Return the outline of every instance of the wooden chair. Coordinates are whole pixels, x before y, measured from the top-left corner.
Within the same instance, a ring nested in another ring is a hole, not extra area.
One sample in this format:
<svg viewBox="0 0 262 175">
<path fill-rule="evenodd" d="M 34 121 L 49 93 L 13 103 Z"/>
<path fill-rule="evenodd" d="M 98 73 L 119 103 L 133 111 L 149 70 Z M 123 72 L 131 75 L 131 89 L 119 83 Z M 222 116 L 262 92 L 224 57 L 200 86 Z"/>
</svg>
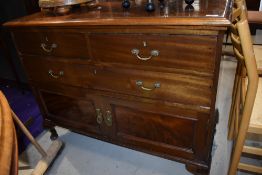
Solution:
<svg viewBox="0 0 262 175">
<path fill-rule="evenodd" d="M 250 124 L 250 120 L 256 96 L 259 81 L 256 62 L 253 47 L 248 23 L 247 18 L 247 13 L 245 4 L 245 0 L 235 0 L 234 4 L 233 15 L 232 14 L 233 21 L 231 27 L 231 34 L 230 34 L 233 46 L 234 54 L 238 61 L 237 69 L 235 78 L 235 82 L 233 92 L 232 106 L 231 108 L 229 122 L 229 139 L 234 139 L 234 143 L 233 150 L 231 157 L 231 162 L 230 167 L 228 173 L 230 175 L 236 175 L 237 169 L 248 170 L 257 173 L 262 173 L 261 167 L 258 167 L 241 163 L 239 163 L 242 152 L 261 155 L 261 149 L 244 146 L 246 135 L 248 131 L 258 131 L 262 127 L 252 125 L 252 121 L 255 122 L 257 121 L 251 119 L 251 126 Z"/>
<path fill-rule="evenodd" d="M 239 119 L 239 111 L 242 106 L 243 108 L 243 103 L 245 95 L 244 89 L 245 89 L 246 70 L 245 65 L 245 60 L 243 56 L 243 52 L 239 34 L 237 26 L 237 23 L 242 19 L 246 20 L 247 16 L 247 12 L 244 0 L 235 0 L 232 16 L 233 21 L 230 30 L 230 34 L 231 40 L 233 47 L 233 54 L 237 60 L 237 67 L 236 71 L 234 84 L 232 96 L 232 101 L 230 113 L 229 118 L 229 126 L 228 139 L 231 140 L 237 136 L 238 130 L 238 121 L 234 121 Z"/>
<path fill-rule="evenodd" d="M 262 26 L 262 11 L 246 11 L 247 15 L 248 23 L 251 25 L 257 25 Z M 259 76 L 262 76 L 262 46 L 261 44 L 257 45 L 254 45 L 255 56 L 257 64 L 257 68 Z M 226 57 L 226 58 L 230 60 L 234 59 L 234 53 L 230 50 L 233 48 L 229 47 L 225 47 L 222 53 L 222 55 Z M 230 46 L 230 43 L 226 43 L 226 45 L 229 44 Z M 257 55 L 261 55 L 261 56 L 257 56 Z"/>
<path fill-rule="evenodd" d="M 262 135 L 262 109 L 261 111 L 262 103 L 262 78 L 259 78 L 259 82 L 258 89 L 257 93 L 253 110 L 249 125 L 248 129 L 248 133 L 258 135 Z M 238 169 L 255 173 L 262 174 L 262 167 L 258 167 L 253 165 L 241 163 L 239 163 L 238 168 Z M 250 146 L 246 146 L 244 145 L 242 152 L 248 154 L 259 156 L 261 157 L 262 155 L 262 149 L 257 147 Z"/>
<path fill-rule="evenodd" d="M 0 90 L 0 163 L 0 174 L 13 175 L 17 175 L 18 173 L 18 154 L 17 141 L 15 128 L 12 117 L 11 112 L 11 110 L 7 101 L 2 92 Z"/>
</svg>

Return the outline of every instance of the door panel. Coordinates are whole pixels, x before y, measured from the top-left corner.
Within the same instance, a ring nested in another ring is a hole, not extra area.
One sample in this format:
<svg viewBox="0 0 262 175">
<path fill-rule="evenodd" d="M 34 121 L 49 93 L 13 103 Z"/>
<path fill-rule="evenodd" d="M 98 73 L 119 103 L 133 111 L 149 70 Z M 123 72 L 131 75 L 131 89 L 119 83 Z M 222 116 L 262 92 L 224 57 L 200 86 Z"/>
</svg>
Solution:
<svg viewBox="0 0 262 175">
<path fill-rule="evenodd" d="M 95 133 L 100 133 L 100 127 L 97 121 L 96 115 L 95 104 L 91 99 L 82 99 L 60 95 L 53 93 L 41 90 L 40 89 L 41 98 L 44 104 L 48 119 L 64 126 L 65 125 L 70 127 L 68 128 L 79 129 L 80 129 L 84 131 Z"/>
<path fill-rule="evenodd" d="M 140 111 L 139 109 L 132 109 L 125 107 L 115 106 L 115 119 L 117 123 L 117 136 L 122 138 L 126 137 L 130 140 L 135 140 L 136 138 L 145 141 L 143 142 L 160 143 L 166 145 L 175 145 L 182 148 L 188 149 L 192 149 L 193 145 L 192 138 L 194 137 L 195 125 L 195 121 L 172 116 L 170 115 L 165 115 L 157 113 L 153 113 L 144 111 Z"/>
<path fill-rule="evenodd" d="M 193 160 L 196 158 L 205 159 L 205 156 L 202 151 L 203 149 L 207 148 L 206 142 L 207 136 L 206 128 L 208 120 L 208 114 L 206 114 L 194 111 L 190 111 L 180 108 L 172 108 L 159 104 L 148 104 L 141 102 L 137 102 L 127 101 L 123 102 L 120 100 L 112 99 L 108 99 L 108 105 L 111 109 L 113 122 L 112 129 L 112 138 L 120 144 L 132 148 L 174 159 L 179 156 L 185 159 Z"/>
</svg>

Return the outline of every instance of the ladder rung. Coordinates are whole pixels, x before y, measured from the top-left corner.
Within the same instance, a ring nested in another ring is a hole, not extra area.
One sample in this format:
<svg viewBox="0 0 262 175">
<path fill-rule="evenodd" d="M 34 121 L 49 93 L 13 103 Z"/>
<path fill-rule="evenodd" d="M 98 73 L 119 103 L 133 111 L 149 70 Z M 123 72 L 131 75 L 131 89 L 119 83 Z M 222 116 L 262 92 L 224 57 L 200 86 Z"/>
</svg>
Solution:
<svg viewBox="0 0 262 175">
<path fill-rule="evenodd" d="M 238 169 L 242 170 L 246 170 L 247 171 L 261 174 L 262 172 L 262 167 L 260 167 L 248 164 L 240 163 L 239 162 Z"/>
<path fill-rule="evenodd" d="M 260 148 L 248 146 L 244 146 L 243 149 L 243 151 L 242 152 L 250 154 L 262 156 L 262 149 Z"/>
<path fill-rule="evenodd" d="M 250 124 L 248 130 L 249 133 L 262 134 L 262 129 L 260 125 L 252 124 Z"/>
</svg>

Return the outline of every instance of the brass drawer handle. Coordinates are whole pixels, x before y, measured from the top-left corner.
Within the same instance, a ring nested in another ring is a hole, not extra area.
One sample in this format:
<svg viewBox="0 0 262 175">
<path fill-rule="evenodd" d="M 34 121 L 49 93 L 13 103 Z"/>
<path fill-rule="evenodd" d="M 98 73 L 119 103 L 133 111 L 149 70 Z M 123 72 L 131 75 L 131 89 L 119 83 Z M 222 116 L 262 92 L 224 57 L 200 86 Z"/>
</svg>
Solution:
<svg viewBox="0 0 262 175">
<path fill-rule="evenodd" d="M 58 75 L 57 75 L 51 70 L 49 70 L 48 73 L 51 77 L 57 79 L 64 75 L 64 72 L 63 71 L 59 71 Z"/>
<path fill-rule="evenodd" d="M 139 80 L 137 80 L 136 83 L 136 85 L 142 89 L 143 90 L 147 91 L 151 91 L 157 88 L 160 88 L 161 86 L 160 82 L 158 82 L 154 83 L 153 88 L 148 88 L 143 86 L 143 81 Z"/>
<path fill-rule="evenodd" d="M 106 125 L 110 127 L 111 125 L 112 127 L 112 115 L 110 111 L 106 111 L 106 113 L 104 117 L 104 121 Z"/>
<path fill-rule="evenodd" d="M 45 52 L 50 53 L 54 50 L 53 49 L 57 48 L 57 44 L 54 44 L 54 43 L 49 46 L 47 44 L 43 43 L 41 43 L 41 47 Z"/>
<path fill-rule="evenodd" d="M 131 50 L 131 53 L 135 55 L 136 55 L 137 58 L 141 60 L 146 61 L 150 59 L 154 56 L 157 57 L 155 56 L 159 56 L 159 51 L 157 50 L 151 50 L 150 54 L 152 54 L 148 57 L 143 57 L 139 56 L 140 51 L 138 51 L 140 50 L 135 48 Z"/>
<path fill-rule="evenodd" d="M 102 124 L 103 120 L 103 115 L 100 109 L 98 109 L 100 108 L 96 109 L 96 118 L 97 116 L 96 120 L 98 124 Z"/>
</svg>

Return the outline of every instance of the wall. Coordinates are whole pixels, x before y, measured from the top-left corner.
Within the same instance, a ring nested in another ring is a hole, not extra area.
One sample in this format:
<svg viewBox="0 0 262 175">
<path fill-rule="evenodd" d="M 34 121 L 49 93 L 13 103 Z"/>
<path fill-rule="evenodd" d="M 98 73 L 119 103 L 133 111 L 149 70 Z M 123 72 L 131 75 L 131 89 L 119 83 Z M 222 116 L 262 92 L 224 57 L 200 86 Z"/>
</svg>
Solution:
<svg viewBox="0 0 262 175">
<path fill-rule="evenodd" d="M 0 26 L 1 38 L 0 38 L 3 42 L 8 48 L 9 49 L 0 48 L 0 79 L 16 80 L 15 75 L 13 70 L 14 70 L 17 72 L 18 77 L 21 82 L 26 82 L 26 80 L 25 75 L 20 62 L 17 56 L 16 52 L 8 34 L 3 32 L 4 31 L 2 26 Z M 1 0 L 0 3 L 0 24 L 2 24 L 7 21 L 23 16 L 27 14 L 22 0 Z M 12 67 L 9 60 L 7 59 L 11 59 L 11 61 L 15 64 L 13 64 L 14 69 Z M 7 56 L 9 53 L 10 57 Z"/>
</svg>

